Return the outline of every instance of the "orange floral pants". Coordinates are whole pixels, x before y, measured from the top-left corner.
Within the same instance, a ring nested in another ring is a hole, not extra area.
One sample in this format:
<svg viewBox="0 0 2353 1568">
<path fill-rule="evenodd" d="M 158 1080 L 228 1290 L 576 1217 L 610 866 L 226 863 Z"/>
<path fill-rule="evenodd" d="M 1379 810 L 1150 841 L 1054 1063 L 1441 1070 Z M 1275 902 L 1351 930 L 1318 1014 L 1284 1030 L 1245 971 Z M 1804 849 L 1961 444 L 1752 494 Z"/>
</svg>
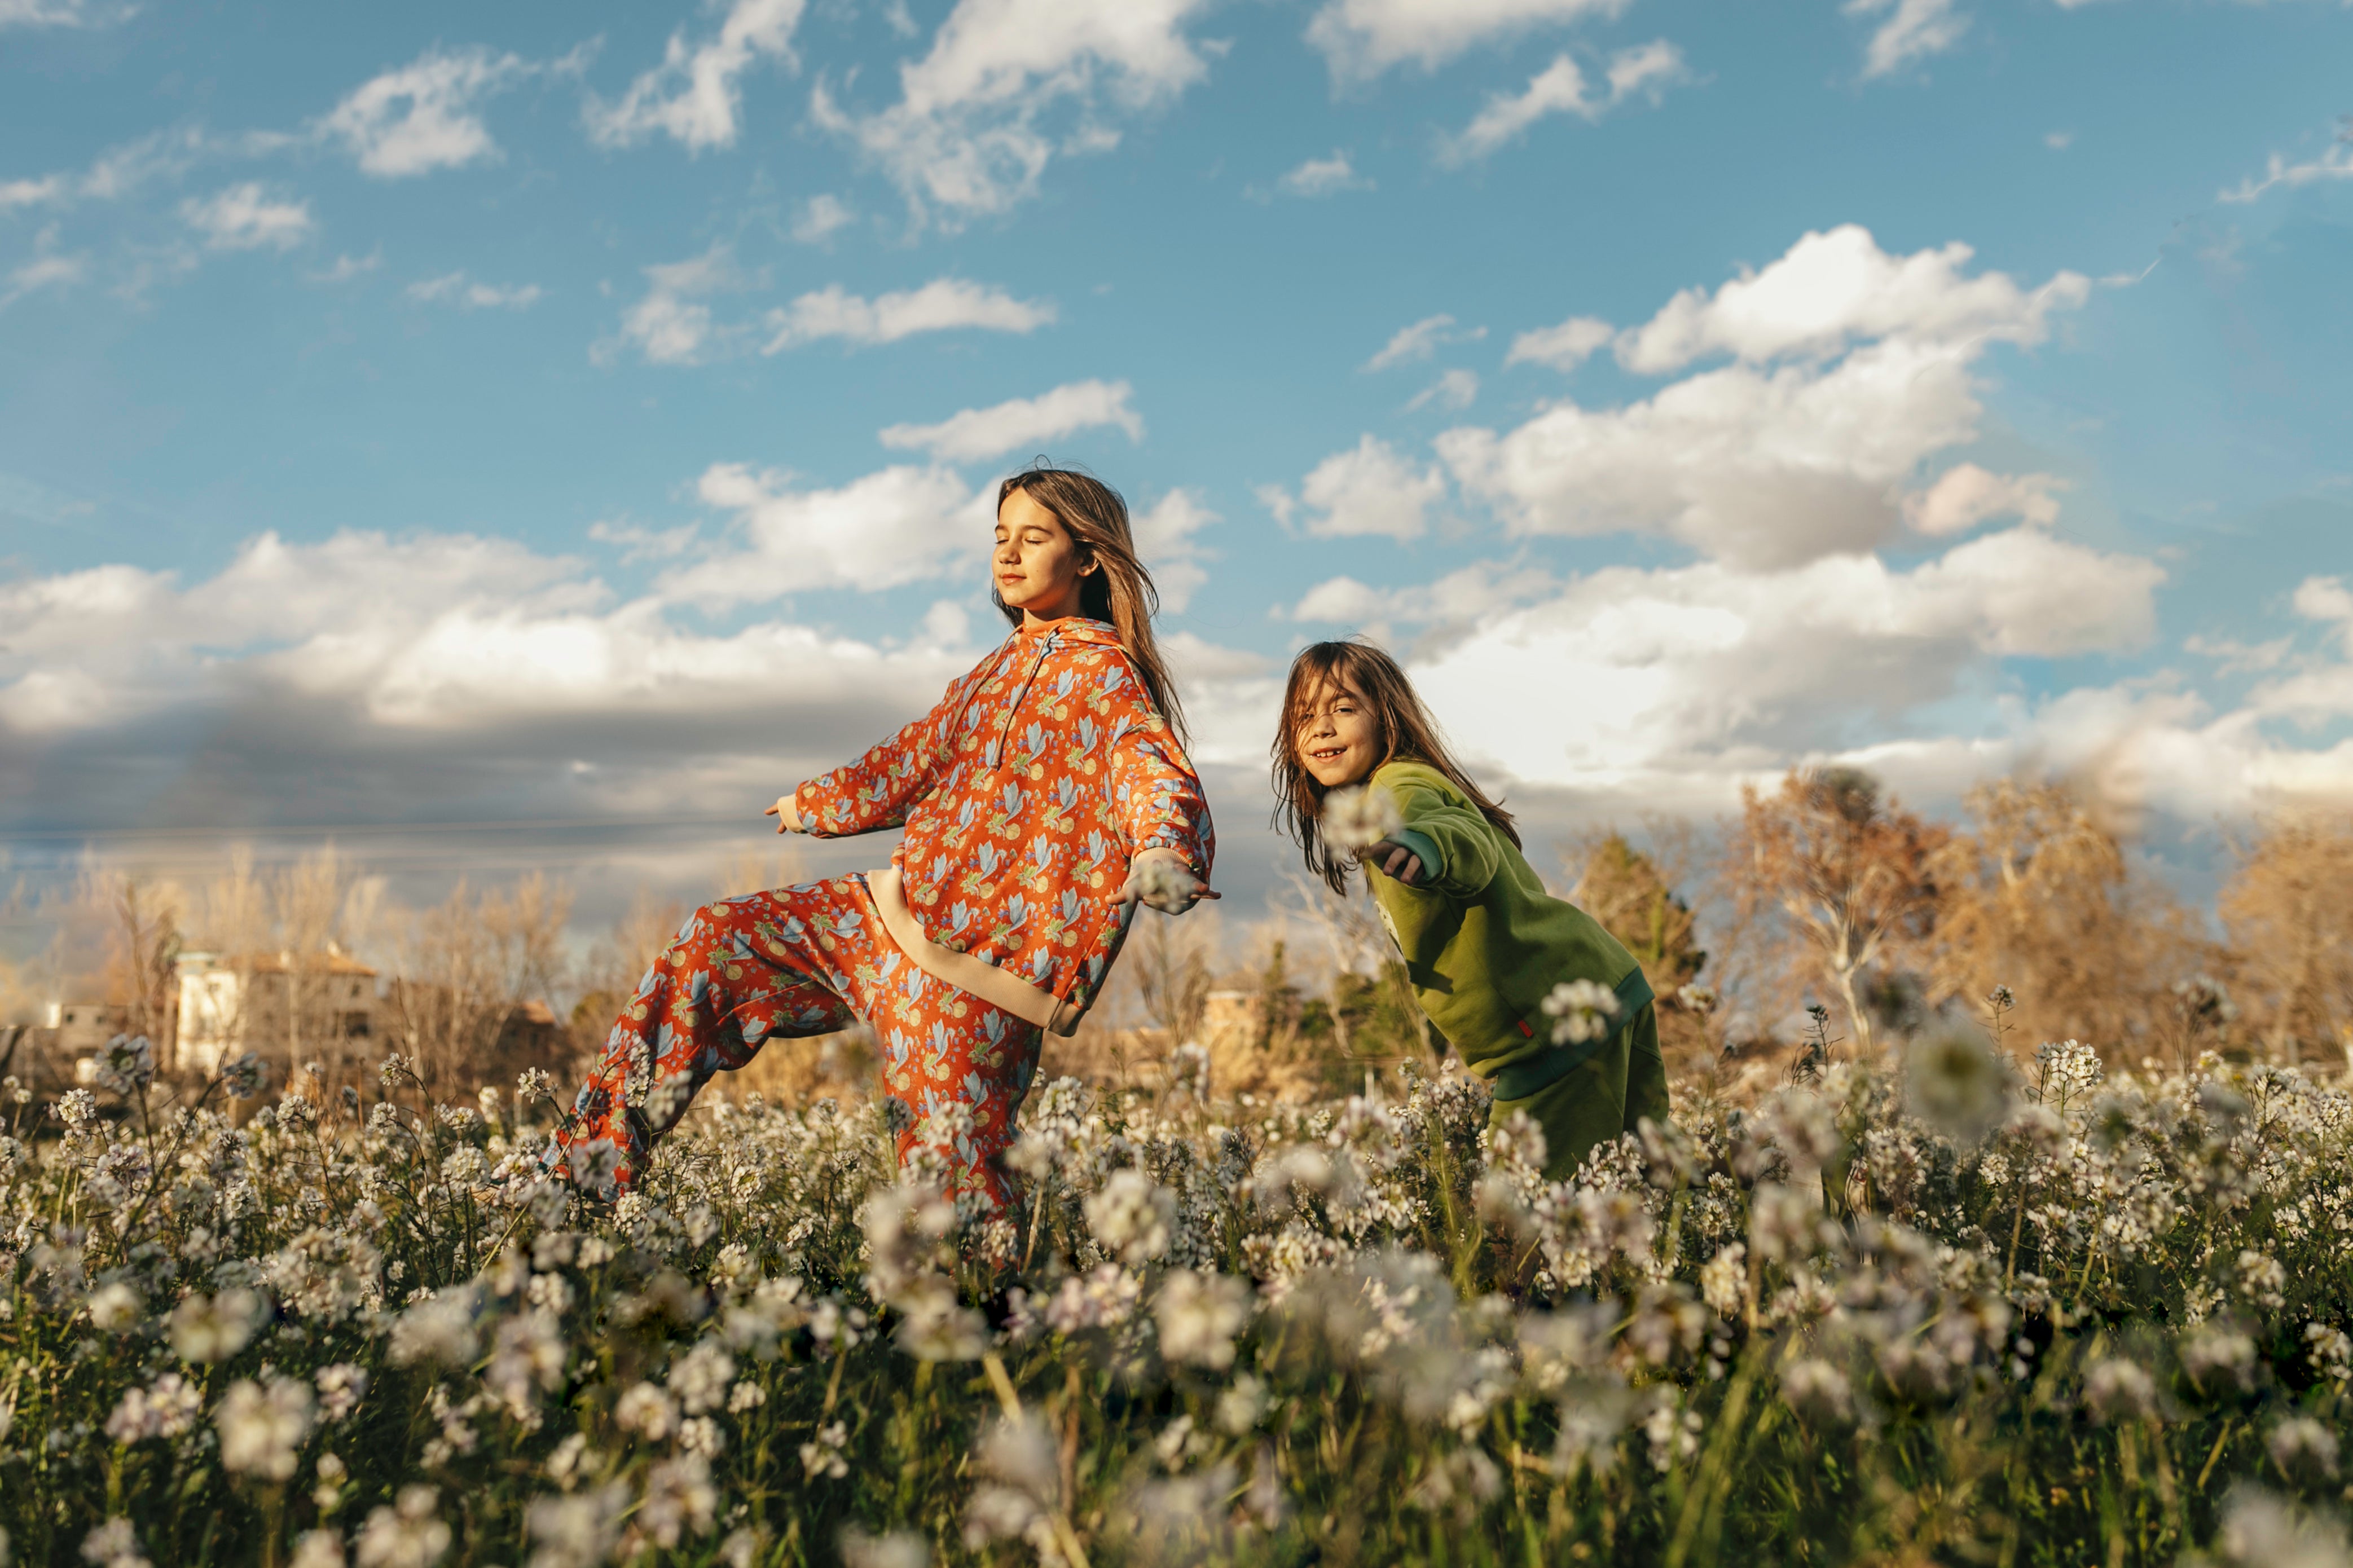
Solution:
<svg viewBox="0 0 2353 1568">
<path fill-rule="evenodd" d="M 946 1160 L 956 1187 L 1000 1209 L 1013 1198 L 1001 1161 L 1037 1065 L 1043 1037 L 1038 1027 L 926 973 L 903 954 L 882 926 L 862 873 L 793 888 L 742 895 L 698 909 L 640 982 L 558 1133 L 558 1150 L 572 1151 L 608 1142 L 620 1159 L 614 1179 L 624 1188 L 635 1184 L 656 1140 L 670 1130 L 711 1076 L 745 1066 L 767 1041 L 838 1032 L 862 1017 L 876 1032 L 886 1091 L 908 1114 L 898 1116 L 901 1163 L 919 1145 L 937 1149 Z"/>
</svg>

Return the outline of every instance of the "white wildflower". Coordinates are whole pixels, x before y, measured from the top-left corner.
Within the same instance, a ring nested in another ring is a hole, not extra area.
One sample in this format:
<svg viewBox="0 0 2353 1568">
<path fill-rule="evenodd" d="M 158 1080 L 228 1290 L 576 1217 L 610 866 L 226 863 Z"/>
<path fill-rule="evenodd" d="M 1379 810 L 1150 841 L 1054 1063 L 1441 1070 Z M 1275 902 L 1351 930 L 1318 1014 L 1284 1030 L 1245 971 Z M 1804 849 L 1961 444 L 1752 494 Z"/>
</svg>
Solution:
<svg viewBox="0 0 2353 1568">
<path fill-rule="evenodd" d="M 1541 1011 L 1555 1021 L 1551 1034 L 1555 1044 L 1581 1044 L 1604 1037 L 1610 1032 L 1611 1023 L 1621 1008 L 1618 998 L 1609 989 L 1586 978 L 1556 984 L 1542 1001 Z"/>
<path fill-rule="evenodd" d="M 266 1387 L 245 1378 L 233 1383 L 215 1414 L 215 1425 L 219 1435 L 221 1465 L 227 1469 L 280 1482 L 291 1478 L 297 1464 L 297 1450 L 311 1430 L 313 1400 L 308 1385 L 291 1379 L 272 1378 Z"/>
<path fill-rule="evenodd" d="M 1162 1354 L 1170 1361 L 1222 1372 L 1232 1365 L 1235 1354 L 1234 1339 L 1248 1319 L 1252 1293 L 1247 1284 L 1226 1275 L 1179 1269 L 1166 1275 L 1154 1306 Z"/>
<path fill-rule="evenodd" d="M 149 1438 L 178 1436 L 192 1429 L 202 1410 L 202 1391 L 173 1372 L 160 1375 L 152 1386 L 127 1390 L 105 1426 L 106 1432 L 115 1442 L 128 1444 Z"/>
<path fill-rule="evenodd" d="M 663 1548 L 675 1548 L 688 1532 L 701 1534 L 711 1530 L 718 1497 L 710 1481 L 708 1463 L 701 1455 L 690 1454 L 657 1463 L 649 1471 L 638 1521 Z"/>
<path fill-rule="evenodd" d="M 175 1352 L 185 1362 L 206 1363 L 228 1359 L 247 1345 L 263 1312 L 263 1303 L 257 1292 L 234 1287 L 209 1298 L 198 1293 L 184 1298 L 170 1316 L 167 1331 Z"/>
<path fill-rule="evenodd" d="M 1176 1210 L 1176 1195 L 1131 1166 L 1114 1172 L 1099 1191 L 1086 1198 L 1084 1210 L 1091 1231 L 1105 1251 L 1123 1261 L 1136 1265 L 1159 1257 L 1167 1250 Z"/>
<path fill-rule="evenodd" d="M 1359 853 L 1400 829 L 1404 823 L 1394 798 L 1386 791 L 1367 784 L 1335 789 L 1324 797 L 1321 816 L 1321 835 L 1327 844 L 1346 853 Z"/>
<path fill-rule="evenodd" d="M 142 1550 L 130 1520 L 112 1516 L 85 1536 L 80 1548 L 81 1555 L 85 1561 L 100 1568 L 152 1568 L 152 1564 Z"/>
<path fill-rule="evenodd" d="M 649 1383 L 638 1382 L 623 1394 L 615 1409 L 615 1421 L 623 1430 L 636 1432 L 649 1441 L 659 1442 L 675 1431 L 680 1418 L 675 1401 L 666 1393 Z"/>
<path fill-rule="evenodd" d="M 357 1568 L 433 1568 L 448 1551 L 453 1531 L 438 1513 L 438 1489 L 427 1486 L 413 1485 L 402 1488 L 395 1506 L 374 1508 L 355 1542 L 354 1559 Z"/>
<path fill-rule="evenodd" d="M 126 1284 L 117 1281 L 101 1287 L 89 1297 L 88 1310 L 92 1326 L 105 1331 L 121 1332 L 137 1325 L 143 1317 L 143 1305 L 138 1293 Z"/>
</svg>

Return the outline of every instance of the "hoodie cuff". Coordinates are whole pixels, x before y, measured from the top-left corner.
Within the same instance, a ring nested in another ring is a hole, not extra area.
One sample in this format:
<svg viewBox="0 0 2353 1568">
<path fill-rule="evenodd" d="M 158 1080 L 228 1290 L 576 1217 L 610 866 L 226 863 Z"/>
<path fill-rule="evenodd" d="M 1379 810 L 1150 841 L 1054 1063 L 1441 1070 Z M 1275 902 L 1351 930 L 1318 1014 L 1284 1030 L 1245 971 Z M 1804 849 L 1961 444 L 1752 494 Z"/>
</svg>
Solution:
<svg viewBox="0 0 2353 1568">
<path fill-rule="evenodd" d="M 1411 828 L 1401 828 L 1388 835 L 1390 840 L 1406 847 L 1420 859 L 1424 874 L 1422 880 L 1424 884 L 1439 880 L 1445 873 L 1445 859 L 1436 843 L 1428 836 Z"/>
</svg>

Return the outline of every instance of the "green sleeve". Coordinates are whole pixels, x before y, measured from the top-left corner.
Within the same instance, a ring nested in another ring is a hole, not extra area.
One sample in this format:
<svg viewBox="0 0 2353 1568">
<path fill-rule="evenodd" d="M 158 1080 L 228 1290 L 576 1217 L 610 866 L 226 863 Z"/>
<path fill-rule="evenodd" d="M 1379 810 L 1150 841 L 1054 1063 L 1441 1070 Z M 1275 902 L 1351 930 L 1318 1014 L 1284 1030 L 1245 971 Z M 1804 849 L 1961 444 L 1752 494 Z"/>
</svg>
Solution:
<svg viewBox="0 0 2353 1568">
<path fill-rule="evenodd" d="M 1493 827 L 1481 812 L 1451 804 L 1434 791 L 1409 786 L 1391 788 L 1407 829 L 1436 851 L 1435 858 L 1424 856 L 1430 888 L 1451 898 L 1467 900 L 1482 893 L 1500 868 Z"/>
</svg>

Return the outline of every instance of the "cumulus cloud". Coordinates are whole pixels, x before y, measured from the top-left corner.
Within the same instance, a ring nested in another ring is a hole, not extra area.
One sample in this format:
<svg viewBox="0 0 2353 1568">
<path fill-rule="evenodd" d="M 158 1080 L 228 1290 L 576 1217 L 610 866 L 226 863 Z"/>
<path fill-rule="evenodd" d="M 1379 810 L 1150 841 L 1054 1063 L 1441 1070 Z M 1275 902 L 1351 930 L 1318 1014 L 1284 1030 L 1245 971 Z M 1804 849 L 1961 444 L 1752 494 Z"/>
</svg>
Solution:
<svg viewBox="0 0 2353 1568">
<path fill-rule="evenodd" d="M 624 312 L 620 325 L 620 342 L 635 345 L 645 359 L 653 363 L 689 364 L 700 363 L 720 348 L 744 335 L 745 328 L 717 323 L 708 300 L 712 296 L 743 288 L 744 281 L 726 244 L 715 243 L 705 254 L 676 262 L 653 265 L 642 269 L 649 284 L 647 294 Z M 596 351 L 598 358 L 608 357 L 613 345 L 606 344 Z"/>
<path fill-rule="evenodd" d="M 1685 370 L 1700 358 L 1728 354 L 1736 363 L 1685 376 L 1642 401 L 1598 410 L 1563 400 L 1507 433 L 1461 426 L 1440 436 L 1437 447 L 1465 492 L 1491 503 L 1514 534 L 1658 531 L 1726 559 L 1767 568 L 1876 544 L 1898 519 L 1902 489 L 1928 458 L 1974 440 L 1980 409 L 1973 367 L 1991 342 L 2039 343 L 2053 312 L 2081 303 L 2089 283 L 2066 271 L 2029 290 L 1998 271 L 1967 276 L 1968 247 L 1952 246 L 1896 258 L 1882 253 L 1865 230 L 1851 227 L 1805 237 L 1774 265 L 1709 292 L 1689 289 L 1615 342 L 1620 362 L 1643 374 Z"/>
<path fill-rule="evenodd" d="M 93 0 L 0 0 L 0 28 L 18 26 L 98 27 L 117 25 L 132 16 L 137 8 L 132 5 L 97 3 Z"/>
<path fill-rule="evenodd" d="M 1480 384 L 1478 376 L 1472 370 L 1458 367 L 1443 373 L 1439 379 L 1411 399 L 1407 405 L 1409 410 L 1419 410 L 1427 405 L 1451 411 L 1461 411 L 1477 399 Z"/>
<path fill-rule="evenodd" d="M 592 140 L 604 146 L 629 146 L 659 133 L 668 135 L 692 151 L 733 145 L 740 132 L 741 79 L 755 63 L 765 59 L 792 65 L 791 39 L 805 9 L 804 0 L 734 0 L 716 34 L 691 45 L 683 29 L 670 36 L 662 63 L 638 76 L 617 103 L 608 105 L 591 96 L 584 113 Z"/>
<path fill-rule="evenodd" d="M 1325 57 L 1335 82 L 1345 85 L 1366 81 L 1409 60 L 1430 70 L 1482 44 L 1502 41 L 1540 27 L 1564 26 L 1587 19 L 1611 19 L 1624 12 L 1630 0 L 1329 0 L 1313 16 L 1305 37 Z"/>
<path fill-rule="evenodd" d="M 1362 368 L 1367 372 L 1379 372 L 1398 364 L 1429 360 L 1440 345 L 1482 340 L 1487 332 L 1484 327 L 1460 329 L 1453 315 L 1441 313 L 1422 319 L 1398 330 Z"/>
<path fill-rule="evenodd" d="M 987 408 L 964 410 L 934 425 L 897 424 L 881 430 L 878 437 L 884 447 L 930 451 L 936 458 L 953 462 L 990 457 L 1028 447 L 1081 430 L 1109 426 L 1124 430 L 1132 442 L 1143 438 L 1143 422 L 1129 405 L 1134 390 L 1129 383 L 1092 380 L 1064 384 L 1035 398 L 1013 399 Z"/>
<path fill-rule="evenodd" d="M 821 194 L 808 199 L 794 220 L 791 231 L 794 239 L 805 244 L 819 244 L 855 221 L 855 215 L 845 202 L 829 194 Z"/>
<path fill-rule="evenodd" d="M 1515 335 L 1506 357 L 1506 365 L 1525 363 L 1538 363 L 1564 373 L 1574 370 L 1616 336 L 1612 324 L 1595 317 L 1573 317 L 1552 327 L 1537 329 Z"/>
<path fill-rule="evenodd" d="M 839 284 L 797 297 L 789 307 L 771 311 L 766 321 L 771 335 L 763 352 L 771 354 L 810 342 L 831 338 L 861 344 L 890 342 L 923 332 L 958 330 L 984 330 L 1024 334 L 1055 321 L 1057 312 L 1051 302 L 1018 300 L 1002 289 L 955 279 L 940 279 L 913 290 L 888 292 L 871 300 L 848 293 Z"/>
<path fill-rule="evenodd" d="M 1440 161 L 1456 164 L 1484 157 L 1518 138 L 1540 120 L 1561 112 L 1593 121 L 1634 95 L 1642 94 L 1656 101 L 1668 86 L 1688 79 L 1689 70 L 1679 47 L 1662 39 L 1615 53 L 1605 69 L 1605 88 L 1595 91 L 1574 57 L 1564 51 L 1518 93 L 1495 93 L 1462 132 L 1440 143 Z"/>
<path fill-rule="evenodd" d="M 1843 11 L 1850 16 L 1874 16 L 1886 13 L 1885 19 L 1877 25 L 1865 47 L 1864 80 L 1888 76 L 1917 61 L 1947 51 L 1957 44 L 1972 20 L 1956 8 L 1955 0 L 1848 0 Z"/>
<path fill-rule="evenodd" d="M 1784 357 L 1829 357 L 1860 339 L 1900 337 L 1915 343 L 1960 347 L 1992 341 L 2031 345 L 2044 341 L 2052 311 L 2080 306 L 2089 294 L 2089 280 L 2064 269 L 2037 289 L 2023 289 L 2000 271 L 1965 276 L 1975 251 L 1960 241 L 1904 257 L 1889 257 L 1863 226 L 1852 224 L 1803 236 L 1786 255 L 1759 272 L 1746 271 L 1712 293 L 1696 288 L 1681 291 L 1649 322 L 1629 332 L 1619 345 L 1619 359 L 1628 369 L 1652 375 L 1670 372 L 1717 353 L 1753 362 Z"/>
<path fill-rule="evenodd" d="M 1905 514 L 1912 528 L 1935 537 L 1966 532 L 1987 520 L 2014 515 L 2032 524 L 2047 526 L 2056 521 L 2060 506 L 2053 493 L 2070 488 L 2065 481 L 2049 474 L 1997 475 L 1975 464 L 1964 462 L 1946 471 L 1927 491 L 1905 499 Z"/>
<path fill-rule="evenodd" d="M 183 220 L 203 236 L 208 247 L 218 250 L 245 250 L 268 247 L 285 251 L 310 237 L 314 226 L 306 202 L 273 196 L 259 182 L 245 182 L 225 188 L 207 198 L 184 200 L 179 208 Z"/>
<path fill-rule="evenodd" d="M 1155 578 L 1164 609 L 1173 613 L 1186 610 L 1194 594 L 1208 582 L 1208 555 L 1198 536 L 1202 531 L 1222 520 L 1194 491 L 1182 488 L 1171 490 L 1149 510 L 1132 514 L 1131 523 L 1137 551 Z M 1207 661 L 1206 644 L 1197 644 L 1203 659 Z"/>
<path fill-rule="evenodd" d="M 1289 195 L 1314 198 L 1350 190 L 1374 189 L 1374 182 L 1356 172 L 1348 153 L 1336 149 L 1326 158 L 1310 158 L 1286 173 L 1277 182 L 1277 188 Z"/>
<path fill-rule="evenodd" d="M 367 174 L 386 178 L 406 177 L 497 158 L 499 150 L 474 106 L 535 68 L 520 57 L 478 47 L 461 51 L 428 50 L 409 65 L 375 77 L 349 94 L 319 123 L 322 133 L 343 142 Z"/>
<path fill-rule="evenodd" d="M 1426 531 L 1428 510 L 1445 497 L 1444 479 L 1435 468 L 1422 469 L 1379 438 L 1366 433 L 1355 448 L 1328 456 L 1305 477 L 1295 502 L 1281 487 L 1266 487 L 1260 498 L 1285 525 L 1303 508 L 1306 531 L 1321 537 L 1386 536 L 1401 542 L 1418 537 Z"/>
<path fill-rule="evenodd" d="M 732 526 L 741 543 L 663 574 L 658 590 L 665 601 L 712 610 L 833 589 L 879 591 L 973 569 L 988 549 L 994 489 L 975 492 L 955 473 L 938 468 L 890 467 L 834 489 L 797 489 L 790 474 L 725 462 L 707 468 L 697 483 L 698 497 L 709 507 L 733 514 Z"/>
<path fill-rule="evenodd" d="M 1118 119 L 1161 108 L 1208 75 L 1206 53 L 1183 29 L 1207 8 L 1207 0 L 959 0 L 922 58 L 901 63 L 898 102 L 871 113 L 849 107 L 821 79 L 812 95 L 811 118 L 819 127 L 850 141 L 894 181 L 919 218 L 934 217 L 947 226 L 1008 210 L 1032 194 L 1055 154 L 1108 151 L 1119 141 Z"/>
<path fill-rule="evenodd" d="M 463 270 L 411 284 L 405 292 L 409 299 L 420 302 L 450 304 L 468 310 L 500 308 L 519 310 L 527 308 L 540 300 L 543 291 L 537 284 L 494 285 L 470 280 Z"/>
<path fill-rule="evenodd" d="M 2105 554 L 2026 528 L 1968 542 L 1909 571 L 1896 571 L 1873 555 L 1834 555 L 1777 572 L 1746 572 L 1715 561 L 1666 569 L 1611 568 L 1577 578 L 1536 605 L 1476 618 L 1470 631 L 1415 669 L 1416 681 L 1460 741 L 1522 781 L 1628 795 L 1656 787 L 1690 800 L 1695 791 L 1721 805 L 1740 775 L 1847 745 L 1856 715 L 1872 714 L 1881 732 L 1902 734 L 1905 714 L 1954 696 L 1970 672 L 2002 658 L 2129 649 L 2151 636 L 2160 567 L 2137 557 Z M 1543 670 L 1546 689 L 1576 695 L 1558 717 L 1532 723 L 1524 695 L 1531 670 Z"/>
</svg>

